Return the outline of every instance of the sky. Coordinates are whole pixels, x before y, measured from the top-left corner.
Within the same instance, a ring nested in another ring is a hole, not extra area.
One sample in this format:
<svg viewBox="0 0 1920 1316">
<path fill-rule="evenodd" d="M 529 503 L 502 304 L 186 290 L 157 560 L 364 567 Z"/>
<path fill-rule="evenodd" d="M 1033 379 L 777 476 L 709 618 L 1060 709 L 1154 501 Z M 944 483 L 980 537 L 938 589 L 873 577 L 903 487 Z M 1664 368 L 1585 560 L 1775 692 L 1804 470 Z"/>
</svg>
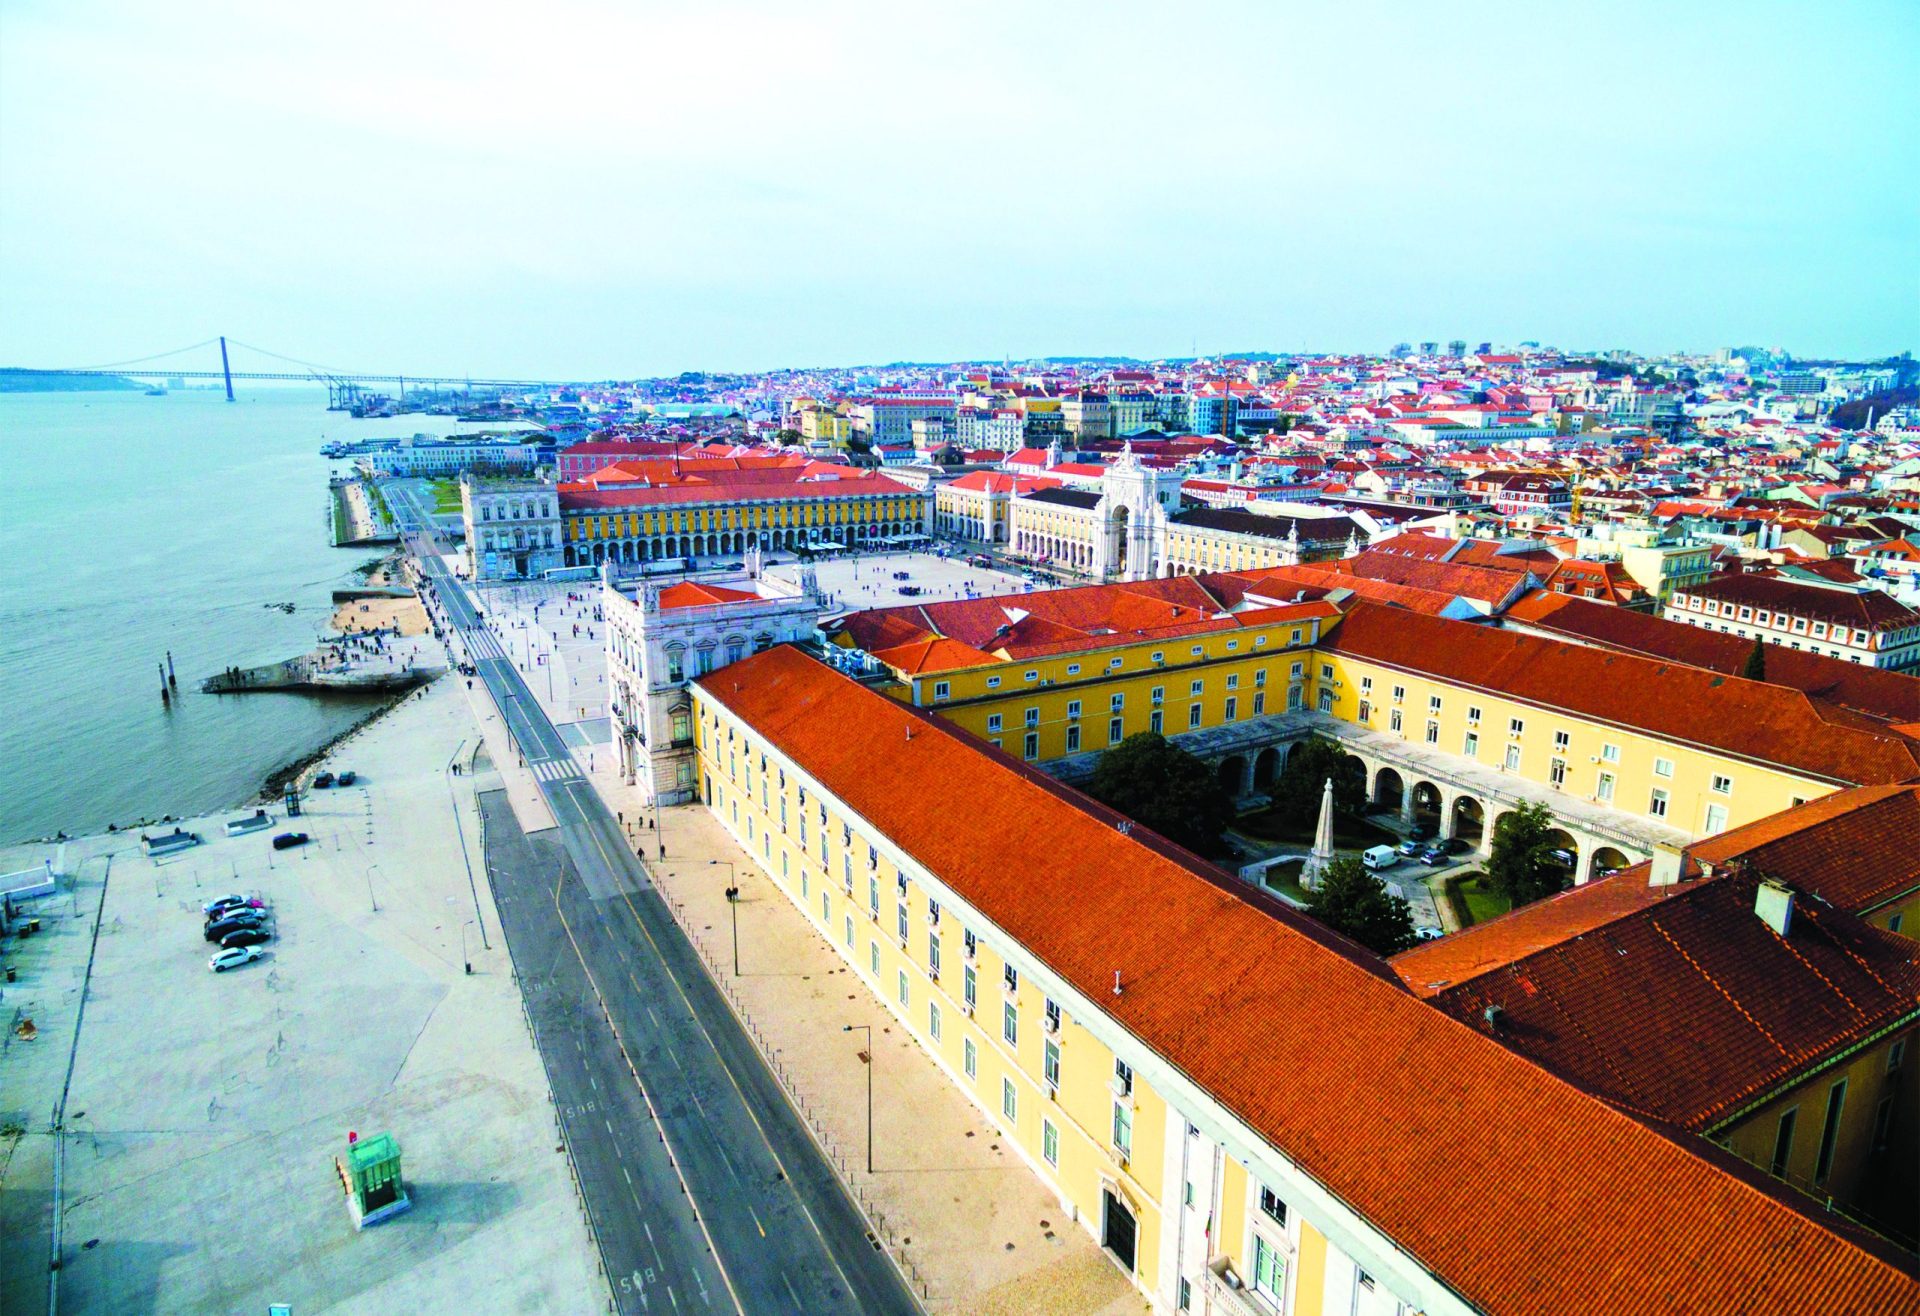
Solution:
<svg viewBox="0 0 1920 1316">
<path fill-rule="evenodd" d="M 142 357 L 221 334 L 337 369 L 575 379 L 861 363 L 1098 354 L 1158 357 L 1241 350 L 1384 350 L 1403 339 L 1667 351 L 1759 343 L 1810 356 L 1880 356 L 1920 346 L 1920 5 L 1907 0 L 1806 3 L 1206 3 L 748 3 L 447 5 L 0 0 L 0 364 L 73 367 Z"/>
</svg>

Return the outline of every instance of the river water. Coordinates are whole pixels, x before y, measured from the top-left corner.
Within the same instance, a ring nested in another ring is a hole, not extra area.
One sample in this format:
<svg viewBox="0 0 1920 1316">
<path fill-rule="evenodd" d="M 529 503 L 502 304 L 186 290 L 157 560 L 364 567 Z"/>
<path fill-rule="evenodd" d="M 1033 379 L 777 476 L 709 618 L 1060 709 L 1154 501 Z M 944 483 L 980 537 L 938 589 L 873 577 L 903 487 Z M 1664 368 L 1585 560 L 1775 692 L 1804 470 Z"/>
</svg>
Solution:
<svg viewBox="0 0 1920 1316">
<path fill-rule="evenodd" d="M 331 616 L 331 589 L 358 580 L 351 570 L 380 550 L 330 548 L 327 476 L 334 465 L 316 453 L 322 440 L 467 429 L 446 418 L 419 416 L 357 421 L 325 409 L 325 392 L 290 389 L 244 393 L 231 405 L 217 392 L 186 391 L 153 398 L 137 392 L 0 395 L 0 785 L 0 843 L 64 832 L 79 834 L 148 817 L 202 815 L 245 801 L 273 770 L 321 745 L 370 710 L 370 700 L 290 694 L 202 695 L 199 680 L 226 667 L 270 662 L 309 649 Z M 162 705 L 157 667 L 171 649 L 179 686 L 171 708 Z M 264 605 L 294 602 L 292 615 Z"/>
</svg>

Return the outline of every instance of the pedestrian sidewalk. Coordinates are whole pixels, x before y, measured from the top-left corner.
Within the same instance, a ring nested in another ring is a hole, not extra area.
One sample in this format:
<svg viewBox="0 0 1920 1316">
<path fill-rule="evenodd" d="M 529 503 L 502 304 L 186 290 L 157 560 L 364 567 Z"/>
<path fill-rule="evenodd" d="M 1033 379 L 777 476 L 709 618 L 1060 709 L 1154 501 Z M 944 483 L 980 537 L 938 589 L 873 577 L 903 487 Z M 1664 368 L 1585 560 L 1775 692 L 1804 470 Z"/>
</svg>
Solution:
<svg viewBox="0 0 1920 1316">
<path fill-rule="evenodd" d="M 657 835 L 644 825 L 654 814 L 640 792 L 603 769 L 592 778 L 603 797 L 622 816 L 655 881 L 816 1134 L 893 1253 L 924 1286 L 931 1311 L 1019 1316 L 1112 1316 L 1145 1310 L 1145 1300 L 1008 1145 L 982 1111 L 975 1107 L 702 806 L 663 808 Z M 865 1034 L 845 1032 L 846 1026 L 872 1026 L 873 1168 L 867 1166 Z M 736 910 L 729 910 L 725 894 L 730 875 L 742 892 Z M 738 919 L 739 975 L 733 974 L 733 915 Z M 662 838 L 667 858 L 656 858 Z"/>
</svg>

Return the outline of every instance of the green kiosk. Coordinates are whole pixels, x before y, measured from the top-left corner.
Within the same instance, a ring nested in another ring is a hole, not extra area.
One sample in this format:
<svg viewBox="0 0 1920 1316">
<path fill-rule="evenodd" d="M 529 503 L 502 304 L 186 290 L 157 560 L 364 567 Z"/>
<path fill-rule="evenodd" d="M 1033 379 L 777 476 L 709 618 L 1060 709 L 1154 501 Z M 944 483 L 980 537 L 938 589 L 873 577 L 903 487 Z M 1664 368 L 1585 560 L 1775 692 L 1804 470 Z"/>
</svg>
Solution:
<svg viewBox="0 0 1920 1316">
<path fill-rule="evenodd" d="M 350 1131 L 346 1156 L 335 1161 L 355 1229 L 363 1229 L 410 1209 L 411 1202 L 404 1188 L 401 1172 L 401 1153 L 397 1140 L 385 1132 L 362 1139 Z"/>
</svg>

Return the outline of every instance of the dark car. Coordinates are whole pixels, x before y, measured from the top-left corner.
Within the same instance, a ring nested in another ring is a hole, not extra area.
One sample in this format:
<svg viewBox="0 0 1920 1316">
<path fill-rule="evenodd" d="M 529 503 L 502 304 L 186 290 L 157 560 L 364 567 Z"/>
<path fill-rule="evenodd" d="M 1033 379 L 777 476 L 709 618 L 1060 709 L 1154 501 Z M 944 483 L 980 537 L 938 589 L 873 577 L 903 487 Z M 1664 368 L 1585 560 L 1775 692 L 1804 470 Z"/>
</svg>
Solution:
<svg viewBox="0 0 1920 1316">
<path fill-rule="evenodd" d="M 1414 840 L 1427 840 L 1433 838 L 1435 834 L 1435 827 L 1431 824 L 1417 821 L 1409 830 L 1409 837 Z"/>
<path fill-rule="evenodd" d="M 336 778 L 336 785 L 340 787 L 348 787 L 354 785 L 358 779 L 355 770 L 342 770 Z"/>
<path fill-rule="evenodd" d="M 255 911 L 221 919 L 207 925 L 203 935 L 206 941 L 219 942 L 232 933 L 246 929 L 263 928 L 266 922 L 265 911 Z"/>
<path fill-rule="evenodd" d="M 908 585 L 900 587 L 899 593 L 905 596 L 919 596 L 922 592 L 920 587 Z"/>
<path fill-rule="evenodd" d="M 1435 866 L 1443 864 L 1448 861 L 1450 853 L 1449 847 L 1443 842 L 1436 841 L 1428 845 L 1421 853 L 1420 858 L 1421 862 L 1429 866 Z"/>
<path fill-rule="evenodd" d="M 273 934 L 264 927 L 240 928 L 225 935 L 220 942 L 221 948 L 231 948 L 258 945 L 270 941 Z"/>
<path fill-rule="evenodd" d="M 300 832 L 290 832 L 276 835 L 272 842 L 273 848 L 277 850 L 283 850 L 300 846 L 306 844 L 310 839 L 307 833 Z"/>
<path fill-rule="evenodd" d="M 330 771 L 323 771 L 315 775 L 312 782 L 312 789 L 324 789 L 333 786 L 335 781 L 334 774 Z"/>
</svg>

